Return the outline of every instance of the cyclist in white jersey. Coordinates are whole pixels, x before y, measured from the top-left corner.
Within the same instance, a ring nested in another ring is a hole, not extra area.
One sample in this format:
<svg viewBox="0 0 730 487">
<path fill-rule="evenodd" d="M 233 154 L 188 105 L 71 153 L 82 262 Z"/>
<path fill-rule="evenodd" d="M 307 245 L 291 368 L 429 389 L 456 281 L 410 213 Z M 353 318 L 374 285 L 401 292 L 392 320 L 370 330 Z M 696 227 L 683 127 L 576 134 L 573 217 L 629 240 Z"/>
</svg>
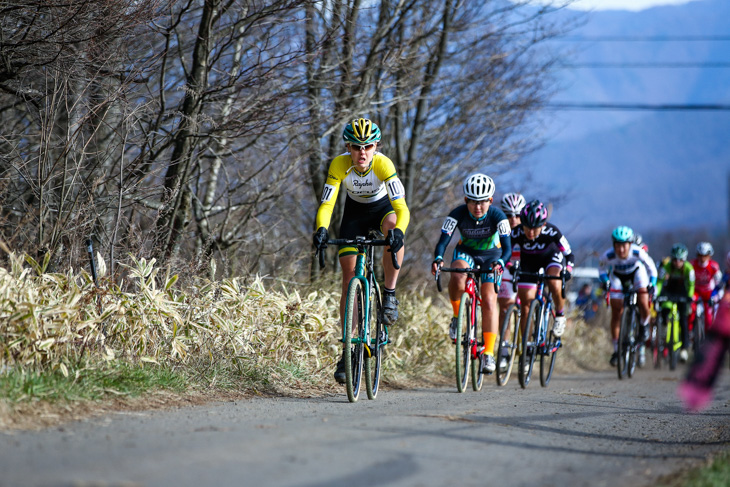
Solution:
<svg viewBox="0 0 730 487">
<path fill-rule="evenodd" d="M 640 247 L 634 243 L 634 233 L 632 229 L 626 226 L 619 226 L 612 231 L 613 247 L 604 252 L 599 261 L 599 278 L 603 284 L 609 286 L 611 313 L 611 331 L 613 346 L 613 353 L 610 360 L 611 365 L 616 366 L 618 359 L 618 340 L 620 329 L 620 322 L 623 311 L 623 284 L 631 282 L 638 293 L 638 300 L 641 323 L 642 342 L 648 341 L 649 337 L 650 301 L 647 286 L 655 287 L 657 280 L 657 270 L 653 259 Z M 642 355 L 643 347 L 640 351 L 640 361 Z"/>
<path fill-rule="evenodd" d="M 505 312 L 510 305 L 516 302 L 517 291 L 513 291 L 511 270 L 514 263 L 520 260 L 520 249 L 519 245 L 512 246 L 512 255 L 509 262 L 506 266 L 502 278 L 502 285 L 498 294 L 498 298 L 500 309 L 499 324 L 503 322 Z M 501 200 L 501 207 L 509 222 L 511 229 L 515 228 L 521 224 L 520 213 L 526 204 L 525 198 L 520 193 L 506 193 Z"/>
</svg>

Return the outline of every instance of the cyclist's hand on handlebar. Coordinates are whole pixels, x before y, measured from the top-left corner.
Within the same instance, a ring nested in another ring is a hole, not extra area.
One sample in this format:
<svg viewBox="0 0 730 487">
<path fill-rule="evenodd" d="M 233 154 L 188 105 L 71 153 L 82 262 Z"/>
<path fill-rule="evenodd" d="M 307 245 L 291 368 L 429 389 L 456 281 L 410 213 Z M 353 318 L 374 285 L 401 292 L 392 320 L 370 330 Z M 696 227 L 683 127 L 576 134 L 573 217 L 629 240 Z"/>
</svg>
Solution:
<svg viewBox="0 0 730 487">
<path fill-rule="evenodd" d="M 494 275 L 499 275 L 503 274 L 504 270 L 504 264 L 502 260 L 503 259 L 498 259 L 498 260 L 492 263 L 492 271 L 496 274 Z"/>
<path fill-rule="evenodd" d="M 568 280 L 569 282 L 572 277 L 572 266 L 566 266 L 566 268 L 564 270 L 564 275 L 566 283 Z"/>
<path fill-rule="evenodd" d="M 315 248 L 319 250 L 323 250 L 327 248 L 328 234 L 328 230 L 324 227 L 320 227 L 313 235 L 313 244 Z"/>
<path fill-rule="evenodd" d="M 432 264 L 432 268 L 431 269 L 432 275 L 436 275 L 437 271 L 443 266 L 443 260 L 441 259 L 435 259 Z"/>
<path fill-rule="evenodd" d="M 390 252 L 395 253 L 399 251 L 403 247 L 404 243 L 404 234 L 402 230 L 396 228 L 388 231 L 387 241 L 390 248 Z"/>
</svg>

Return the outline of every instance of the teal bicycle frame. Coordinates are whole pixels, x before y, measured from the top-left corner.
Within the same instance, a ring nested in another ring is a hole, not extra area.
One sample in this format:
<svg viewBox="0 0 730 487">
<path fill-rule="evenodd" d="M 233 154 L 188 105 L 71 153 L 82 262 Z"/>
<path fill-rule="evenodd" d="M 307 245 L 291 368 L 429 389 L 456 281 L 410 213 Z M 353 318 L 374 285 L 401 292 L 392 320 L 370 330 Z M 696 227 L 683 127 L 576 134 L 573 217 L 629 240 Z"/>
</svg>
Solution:
<svg viewBox="0 0 730 487">
<path fill-rule="evenodd" d="M 383 347 L 389 342 L 388 331 L 383 318 L 380 288 L 375 278 L 372 246 L 390 246 L 389 240 L 374 239 L 379 234 L 371 232 L 368 237 L 357 237 L 353 239 L 333 239 L 326 243 L 334 245 L 355 245 L 358 252 L 355 267 L 355 274 L 348 284 L 342 333 L 343 355 L 345 361 L 346 391 L 349 402 L 356 402 L 360 393 L 362 377 L 364 370 L 367 395 L 370 400 L 376 398 L 379 387 L 382 363 Z M 394 267 L 399 268 L 395 254 L 393 254 Z M 320 252 L 320 264 L 323 260 L 323 256 Z"/>
</svg>

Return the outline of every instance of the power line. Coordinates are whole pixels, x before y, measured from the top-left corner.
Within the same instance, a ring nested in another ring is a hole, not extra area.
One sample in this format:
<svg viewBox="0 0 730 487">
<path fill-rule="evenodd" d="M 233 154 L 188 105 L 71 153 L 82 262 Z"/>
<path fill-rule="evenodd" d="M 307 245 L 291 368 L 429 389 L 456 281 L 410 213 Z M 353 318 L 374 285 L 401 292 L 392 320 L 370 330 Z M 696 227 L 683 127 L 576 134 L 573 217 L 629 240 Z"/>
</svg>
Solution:
<svg viewBox="0 0 730 487">
<path fill-rule="evenodd" d="M 730 36 L 724 35 L 686 35 L 680 36 L 667 35 L 663 36 L 576 36 L 558 37 L 551 40 L 555 41 L 578 42 L 723 42 L 730 41 Z"/>
<path fill-rule="evenodd" d="M 626 111 L 730 111 L 730 105 L 720 104 L 650 104 L 628 103 L 595 103 L 573 102 L 557 102 L 545 104 L 544 108 L 551 110 L 603 110 Z"/>
<path fill-rule="evenodd" d="M 676 69 L 699 68 L 726 68 L 730 67 L 730 62 L 723 61 L 719 62 L 672 62 L 660 63 L 638 62 L 618 62 L 614 63 L 608 62 L 590 62 L 566 64 L 561 67 L 571 69 L 617 68 L 630 68 L 653 69 Z"/>
</svg>

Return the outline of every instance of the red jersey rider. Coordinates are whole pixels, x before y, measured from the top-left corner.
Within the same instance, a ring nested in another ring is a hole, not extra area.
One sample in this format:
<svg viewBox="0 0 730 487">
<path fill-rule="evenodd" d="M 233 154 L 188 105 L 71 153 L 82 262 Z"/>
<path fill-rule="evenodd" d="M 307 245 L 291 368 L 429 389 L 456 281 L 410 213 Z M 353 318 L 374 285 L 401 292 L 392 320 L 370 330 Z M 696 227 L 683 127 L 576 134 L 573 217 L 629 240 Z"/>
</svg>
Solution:
<svg viewBox="0 0 730 487">
<path fill-rule="evenodd" d="M 704 305 L 706 329 L 709 330 L 712 326 L 714 315 L 714 307 L 716 296 L 721 289 L 722 273 L 719 263 L 711 258 L 714 252 L 712 245 L 708 242 L 700 242 L 696 249 L 697 257 L 690 262 L 693 267 L 695 272 L 695 292 L 690 319 L 690 323 L 693 324 L 695 319 L 697 302 L 701 299 Z"/>
</svg>

